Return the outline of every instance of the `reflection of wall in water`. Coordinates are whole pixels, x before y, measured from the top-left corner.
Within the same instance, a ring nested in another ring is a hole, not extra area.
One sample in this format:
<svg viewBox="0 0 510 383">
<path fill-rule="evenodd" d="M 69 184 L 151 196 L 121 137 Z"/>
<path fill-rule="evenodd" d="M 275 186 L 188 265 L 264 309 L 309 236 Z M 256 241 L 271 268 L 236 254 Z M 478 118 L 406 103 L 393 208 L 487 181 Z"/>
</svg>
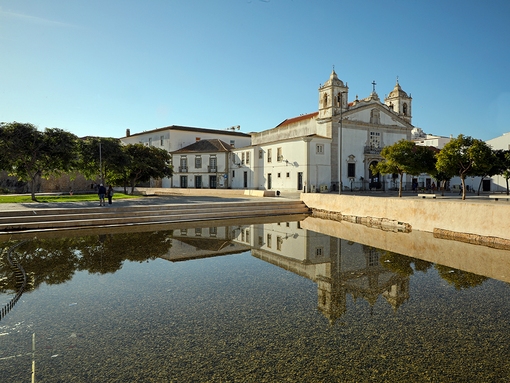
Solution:
<svg viewBox="0 0 510 383">
<path fill-rule="evenodd" d="M 379 296 L 383 296 L 390 305 L 396 310 L 403 302 L 409 298 L 409 278 L 400 276 L 386 269 L 380 261 L 382 250 L 303 229 L 299 226 L 299 222 L 261 224 L 239 227 L 235 227 L 232 232 L 234 241 L 250 244 L 252 248 L 252 255 L 256 257 L 307 278 L 317 283 L 318 291 L 318 309 L 333 323 L 345 313 L 347 295 L 351 295 L 355 300 L 359 298 L 364 299 L 371 305 L 375 304 Z"/>
<path fill-rule="evenodd" d="M 173 230 L 172 246 L 163 258 L 172 261 L 180 261 L 194 259 L 244 252 L 249 250 L 248 246 L 236 243 L 232 241 L 231 232 L 231 227 L 225 227 L 186 228 Z"/>
</svg>

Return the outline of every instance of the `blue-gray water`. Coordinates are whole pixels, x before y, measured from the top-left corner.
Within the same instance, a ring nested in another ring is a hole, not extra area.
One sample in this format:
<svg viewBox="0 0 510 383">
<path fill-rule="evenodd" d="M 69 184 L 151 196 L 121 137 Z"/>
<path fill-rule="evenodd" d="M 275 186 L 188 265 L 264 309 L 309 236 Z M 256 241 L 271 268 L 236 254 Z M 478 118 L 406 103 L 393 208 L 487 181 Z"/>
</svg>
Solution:
<svg viewBox="0 0 510 383">
<path fill-rule="evenodd" d="M 214 231 L 213 239 L 206 229 L 135 235 L 112 235 L 81 238 L 32 241 L 20 256 L 35 285 L 0 322 L 0 374 L 2 382 L 30 382 L 34 369 L 36 382 L 485 382 L 505 382 L 510 380 L 510 297 L 508 284 L 479 275 L 311 232 L 305 233 L 306 240 L 300 243 L 301 237 L 291 236 L 293 224 L 286 231 L 279 225 L 258 225 Z M 0 303 L 4 304 L 14 293 L 4 286 Z M 243 251 L 239 246 L 250 243 L 256 249 Z M 31 270 L 30 263 L 37 265 L 38 270 Z M 288 245 L 288 253 L 280 253 Z"/>
</svg>

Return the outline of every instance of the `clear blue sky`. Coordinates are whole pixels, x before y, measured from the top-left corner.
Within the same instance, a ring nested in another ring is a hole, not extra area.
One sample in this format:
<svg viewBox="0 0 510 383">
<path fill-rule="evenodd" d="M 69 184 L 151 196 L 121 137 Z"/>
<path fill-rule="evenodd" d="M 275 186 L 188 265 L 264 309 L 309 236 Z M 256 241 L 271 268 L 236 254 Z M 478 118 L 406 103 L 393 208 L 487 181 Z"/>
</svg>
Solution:
<svg viewBox="0 0 510 383">
<path fill-rule="evenodd" d="M 372 91 L 372 80 L 377 82 L 376 90 L 381 99 L 393 89 L 397 76 L 403 89 L 413 97 L 413 124 L 428 133 L 449 136 L 461 133 L 486 140 L 510 131 L 510 0 L 428 0 L 343 1 L 335 0 L 68 0 L 0 0 L 0 121 L 30 122 L 41 128 L 58 127 L 80 136 L 92 135 L 122 137 L 128 127 L 133 133 L 171 125 L 181 125 L 221 129 L 240 124 L 242 132 L 256 132 L 274 127 L 285 119 L 316 111 L 318 107 L 318 87 L 328 79 L 333 66 L 340 79 L 349 84 L 349 100 L 367 97 Z"/>
</svg>

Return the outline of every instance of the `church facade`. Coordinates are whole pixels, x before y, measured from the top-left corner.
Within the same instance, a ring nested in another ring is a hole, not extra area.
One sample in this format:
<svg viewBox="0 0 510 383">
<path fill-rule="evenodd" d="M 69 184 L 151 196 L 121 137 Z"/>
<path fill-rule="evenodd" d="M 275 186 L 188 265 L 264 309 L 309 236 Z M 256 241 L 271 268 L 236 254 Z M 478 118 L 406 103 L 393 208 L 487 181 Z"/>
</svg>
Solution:
<svg viewBox="0 0 510 383">
<path fill-rule="evenodd" d="M 372 174 L 370 167 L 382 159 L 380 154 L 383 147 L 391 145 L 402 139 L 411 140 L 412 122 L 412 98 L 400 86 L 398 82 L 383 102 L 374 90 L 367 98 L 349 101 L 348 87 L 333 70 L 329 78 L 318 90 L 318 111 L 288 119 L 272 129 L 252 134 L 251 146 L 234 150 L 236 162 L 231 185 L 236 188 L 272 189 L 311 192 L 337 190 L 372 189 L 385 190 L 396 186 L 391 175 Z M 247 163 L 241 160 L 248 154 L 254 160 Z"/>
</svg>

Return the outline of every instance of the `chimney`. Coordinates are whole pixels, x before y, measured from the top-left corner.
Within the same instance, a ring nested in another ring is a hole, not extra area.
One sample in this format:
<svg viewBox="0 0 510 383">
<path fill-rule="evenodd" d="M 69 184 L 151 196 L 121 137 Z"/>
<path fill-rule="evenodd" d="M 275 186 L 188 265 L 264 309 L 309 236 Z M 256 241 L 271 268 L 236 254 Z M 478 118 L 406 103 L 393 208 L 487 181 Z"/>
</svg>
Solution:
<svg viewBox="0 0 510 383">
<path fill-rule="evenodd" d="M 126 137 L 130 137 L 130 129 L 126 129 Z"/>
</svg>

